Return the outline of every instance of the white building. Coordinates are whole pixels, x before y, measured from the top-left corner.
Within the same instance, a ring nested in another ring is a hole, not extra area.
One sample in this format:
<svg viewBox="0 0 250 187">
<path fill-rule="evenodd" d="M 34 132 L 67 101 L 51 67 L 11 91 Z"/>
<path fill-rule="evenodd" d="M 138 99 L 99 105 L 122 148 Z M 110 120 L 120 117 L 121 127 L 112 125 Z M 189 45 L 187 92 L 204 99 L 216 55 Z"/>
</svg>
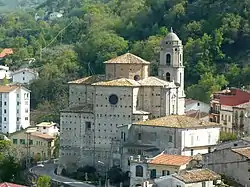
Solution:
<svg viewBox="0 0 250 187">
<path fill-rule="evenodd" d="M 207 122 L 203 121 L 193 118 L 185 116 L 177 115 L 172 115 L 164 117 L 145 121 L 138 122 L 128 125 L 118 126 L 121 133 L 122 161 L 122 169 L 126 171 L 129 166 L 127 161 L 130 156 L 142 155 L 150 157 L 154 156 L 160 152 L 164 151 L 165 153 L 172 154 L 182 155 L 187 156 L 191 156 L 199 154 L 204 154 L 213 151 L 214 147 L 216 146 L 219 139 L 220 131 L 220 125 L 216 123 Z"/>
<path fill-rule="evenodd" d="M 23 128 L 27 128 L 30 124 L 30 91 L 27 89 L 23 87 L 14 85 L 9 85 L 7 86 L 0 86 L 0 102 L 1 100 L 0 107 L 0 132 L 7 133 L 12 133 Z"/>
<path fill-rule="evenodd" d="M 184 69 L 182 56 L 183 52 L 182 42 L 175 33 L 171 32 L 163 39 L 161 46 L 160 62 L 159 73 L 159 78 L 155 77 L 149 76 L 149 65 L 150 63 L 130 53 L 128 53 L 105 62 L 105 74 L 92 76 L 69 82 L 69 107 L 61 111 L 60 122 L 60 129 L 61 133 L 60 138 L 60 153 L 59 162 L 61 166 L 75 169 L 86 164 L 96 164 L 98 160 L 107 163 L 118 165 L 120 164 L 119 150 L 120 144 L 120 134 L 117 127 L 123 125 L 143 120 L 161 117 L 173 114 L 184 115 L 184 104 L 185 100 L 184 87 Z M 111 151 L 115 155 L 110 155 Z"/>
<path fill-rule="evenodd" d="M 0 65 L 0 80 L 2 80 L 6 77 L 9 81 L 12 77 L 11 75 L 12 73 L 12 71 L 10 71 L 8 66 L 4 66 Z"/>
<path fill-rule="evenodd" d="M 202 112 L 207 113 L 209 113 L 210 108 L 210 104 L 205 103 L 197 100 L 189 99 L 185 99 L 185 112 L 187 112 L 193 110 Z"/>
<path fill-rule="evenodd" d="M 31 82 L 33 80 L 37 79 L 39 75 L 38 72 L 37 72 L 34 70 L 26 68 L 24 68 L 13 72 L 12 75 L 13 83 L 27 84 Z"/>
<path fill-rule="evenodd" d="M 58 135 L 59 133 L 59 131 L 56 123 L 50 122 L 43 122 L 41 123 L 36 125 L 38 132 L 40 132 L 44 134 L 47 134 L 51 136 L 55 136 L 54 137 Z"/>
</svg>

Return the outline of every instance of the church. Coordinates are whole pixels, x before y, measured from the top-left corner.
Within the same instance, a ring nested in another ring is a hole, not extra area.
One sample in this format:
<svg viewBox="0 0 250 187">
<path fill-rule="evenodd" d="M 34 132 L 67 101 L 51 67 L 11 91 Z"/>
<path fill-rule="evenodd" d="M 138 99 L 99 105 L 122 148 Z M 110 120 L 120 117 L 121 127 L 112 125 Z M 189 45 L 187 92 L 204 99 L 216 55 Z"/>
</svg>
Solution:
<svg viewBox="0 0 250 187">
<path fill-rule="evenodd" d="M 85 165 L 95 165 L 101 162 L 110 165 L 120 165 L 120 160 L 119 153 L 121 134 L 118 127 L 127 124 L 131 124 L 138 121 L 143 121 L 175 114 L 180 115 L 184 115 L 184 101 L 185 103 L 184 82 L 183 48 L 182 42 L 175 33 L 171 30 L 161 43 L 160 59 L 158 73 L 158 77 L 150 76 L 149 71 L 150 62 L 146 61 L 141 58 L 130 53 L 122 55 L 104 62 L 105 68 L 105 74 L 101 75 L 94 75 L 69 82 L 69 101 L 68 108 L 61 111 L 60 118 L 60 131 L 61 129 L 60 142 L 59 166 L 69 170 L 73 170 Z"/>
</svg>

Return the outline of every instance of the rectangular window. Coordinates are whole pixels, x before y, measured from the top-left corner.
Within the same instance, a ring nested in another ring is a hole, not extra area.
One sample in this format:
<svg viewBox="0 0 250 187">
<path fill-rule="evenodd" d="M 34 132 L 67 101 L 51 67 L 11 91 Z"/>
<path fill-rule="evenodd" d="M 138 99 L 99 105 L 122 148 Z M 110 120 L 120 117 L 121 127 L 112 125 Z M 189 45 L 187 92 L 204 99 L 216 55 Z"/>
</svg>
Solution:
<svg viewBox="0 0 250 187">
<path fill-rule="evenodd" d="M 19 98 L 19 94 L 17 94 L 17 98 Z"/>
<path fill-rule="evenodd" d="M 4 103 L 4 106 L 8 105 L 7 104 L 6 100 Z"/>
<path fill-rule="evenodd" d="M 26 107 L 25 112 L 25 113 L 29 113 L 27 112 L 29 111 Z"/>
<path fill-rule="evenodd" d="M 169 135 L 169 142 L 173 142 L 173 138 L 172 135 Z"/>
<path fill-rule="evenodd" d="M 166 170 L 162 170 L 162 176 L 166 176 Z"/>
<path fill-rule="evenodd" d="M 19 109 L 17 109 L 17 114 L 19 114 Z"/>
<path fill-rule="evenodd" d="M 6 117 L 4 117 L 4 121 L 7 121 Z"/>
<path fill-rule="evenodd" d="M 191 156 L 193 156 L 193 151 L 195 150 L 191 149 Z"/>
<path fill-rule="evenodd" d="M 29 145 L 33 145 L 33 140 L 29 140 Z"/>
<path fill-rule="evenodd" d="M 208 153 L 211 153 L 211 147 L 208 147 Z"/>
<path fill-rule="evenodd" d="M 25 117 L 26 122 L 28 119 L 28 117 Z"/>
<path fill-rule="evenodd" d="M 17 106 L 19 106 L 20 102 L 17 102 Z"/>
<path fill-rule="evenodd" d="M 138 133 L 138 140 L 141 140 L 141 133 Z"/>
<path fill-rule="evenodd" d="M 17 121 L 19 121 L 19 117 L 17 117 Z"/>
<path fill-rule="evenodd" d="M 13 139 L 13 144 L 17 144 L 17 139 Z"/>
<path fill-rule="evenodd" d="M 168 169 L 167 171 L 167 175 L 170 175 L 170 171 Z"/>
<path fill-rule="evenodd" d="M 155 179 L 156 177 L 156 169 L 152 169 L 150 172 L 150 177 L 151 179 Z"/>
<path fill-rule="evenodd" d="M 7 112 L 6 108 L 5 110 L 4 108 L 4 114 L 8 113 Z"/>
<path fill-rule="evenodd" d="M 85 130 L 87 131 L 91 130 L 91 122 L 87 121 L 85 123 Z"/>
<path fill-rule="evenodd" d="M 20 144 L 25 144 L 25 139 L 20 139 Z"/>
<path fill-rule="evenodd" d="M 123 133 L 123 140 L 125 143 L 126 139 L 126 133 Z"/>
</svg>

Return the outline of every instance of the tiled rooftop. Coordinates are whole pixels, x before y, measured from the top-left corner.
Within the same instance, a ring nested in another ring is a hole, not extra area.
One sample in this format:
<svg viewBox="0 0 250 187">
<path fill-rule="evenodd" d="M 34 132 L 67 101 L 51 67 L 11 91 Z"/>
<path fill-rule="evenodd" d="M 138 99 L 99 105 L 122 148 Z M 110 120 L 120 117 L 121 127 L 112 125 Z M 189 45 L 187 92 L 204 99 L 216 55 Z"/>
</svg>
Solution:
<svg viewBox="0 0 250 187">
<path fill-rule="evenodd" d="M 143 125 L 154 126 L 158 126 L 174 128 L 191 128 L 210 127 L 220 127 L 220 124 L 216 123 L 203 121 L 198 119 L 182 115 L 172 115 L 164 117 L 163 117 L 145 121 L 142 121 L 134 123 L 136 125 Z"/>
<path fill-rule="evenodd" d="M 9 55 L 15 53 L 12 51 L 14 50 L 10 48 L 7 48 L 3 49 L 0 53 L 0 58 L 3 58 Z"/>
<path fill-rule="evenodd" d="M 203 118 L 210 115 L 208 114 L 210 113 L 202 112 L 198 111 L 200 110 L 191 110 L 186 112 L 186 116 L 187 116 L 199 119 L 199 118 Z"/>
<path fill-rule="evenodd" d="M 246 102 L 242 104 L 237 105 L 234 107 L 239 108 L 240 108 L 244 109 L 250 106 L 250 101 Z"/>
<path fill-rule="evenodd" d="M 248 158 L 250 158 L 250 147 L 243 147 L 245 148 L 239 148 L 233 149 L 231 150 L 239 154 Z"/>
<path fill-rule="evenodd" d="M 116 57 L 105 62 L 103 62 L 108 64 L 109 63 L 126 64 L 150 64 L 150 63 L 135 55 L 130 53 L 125 53 L 127 54 L 124 54 L 120 56 Z"/>
<path fill-rule="evenodd" d="M 13 91 L 19 87 L 15 85 L 3 85 L 1 86 L 0 87 L 0 93 L 8 93 L 12 91 Z"/>
<path fill-rule="evenodd" d="M 56 139 L 54 137 L 46 134 L 40 133 L 42 132 L 31 132 L 31 136 L 33 136 L 41 138 L 47 140 L 51 140 Z"/>
<path fill-rule="evenodd" d="M 105 75 L 95 75 L 87 77 L 86 77 L 79 79 L 68 82 L 70 84 L 92 84 L 100 81 L 104 81 L 105 79 Z"/>
<path fill-rule="evenodd" d="M 209 181 L 218 180 L 222 177 L 221 176 L 214 172 L 208 169 L 196 169 L 192 170 L 185 170 L 181 172 L 172 176 L 186 183 L 195 183 L 205 181 Z"/>
<path fill-rule="evenodd" d="M 176 155 L 171 155 L 162 153 L 160 154 L 155 157 L 150 161 L 149 160 L 149 164 L 164 165 L 178 166 L 182 166 L 182 165 L 186 164 L 192 160 L 192 157 L 188 156 Z"/>
<path fill-rule="evenodd" d="M 17 184 L 4 182 L 5 183 L 0 183 L 0 187 L 28 187 L 26 186 Z"/>
<path fill-rule="evenodd" d="M 124 78 L 120 78 L 122 79 L 119 79 L 107 81 L 98 82 L 91 85 L 98 86 L 112 86 L 125 87 L 129 87 L 140 86 L 140 85 L 137 81 L 130 79 Z"/>
<path fill-rule="evenodd" d="M 170 86 L 168 85 L 174 86 L 172 82 L 168 82 L 160 79 L 156 77 L 151 76 L 149 77 L 148 77 L 144 79 L 138 81 L 138 83 L 142 85 L 143 86 Z"/>
</svg>

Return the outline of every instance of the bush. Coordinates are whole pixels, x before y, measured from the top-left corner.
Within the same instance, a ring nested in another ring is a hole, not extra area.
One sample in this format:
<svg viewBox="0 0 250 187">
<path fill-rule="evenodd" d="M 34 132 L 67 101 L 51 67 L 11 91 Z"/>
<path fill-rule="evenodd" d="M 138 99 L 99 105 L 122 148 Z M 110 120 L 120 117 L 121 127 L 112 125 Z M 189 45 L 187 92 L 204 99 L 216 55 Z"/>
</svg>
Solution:
<svg viewBox="0 0 250 187">
<path fill-rule="evenodd" d="M 225 132 L 220 132 L 220 141 L 224 142 L 228 141 L 237 140 L 237 135 L 235 133 Z"/>
</svg>

